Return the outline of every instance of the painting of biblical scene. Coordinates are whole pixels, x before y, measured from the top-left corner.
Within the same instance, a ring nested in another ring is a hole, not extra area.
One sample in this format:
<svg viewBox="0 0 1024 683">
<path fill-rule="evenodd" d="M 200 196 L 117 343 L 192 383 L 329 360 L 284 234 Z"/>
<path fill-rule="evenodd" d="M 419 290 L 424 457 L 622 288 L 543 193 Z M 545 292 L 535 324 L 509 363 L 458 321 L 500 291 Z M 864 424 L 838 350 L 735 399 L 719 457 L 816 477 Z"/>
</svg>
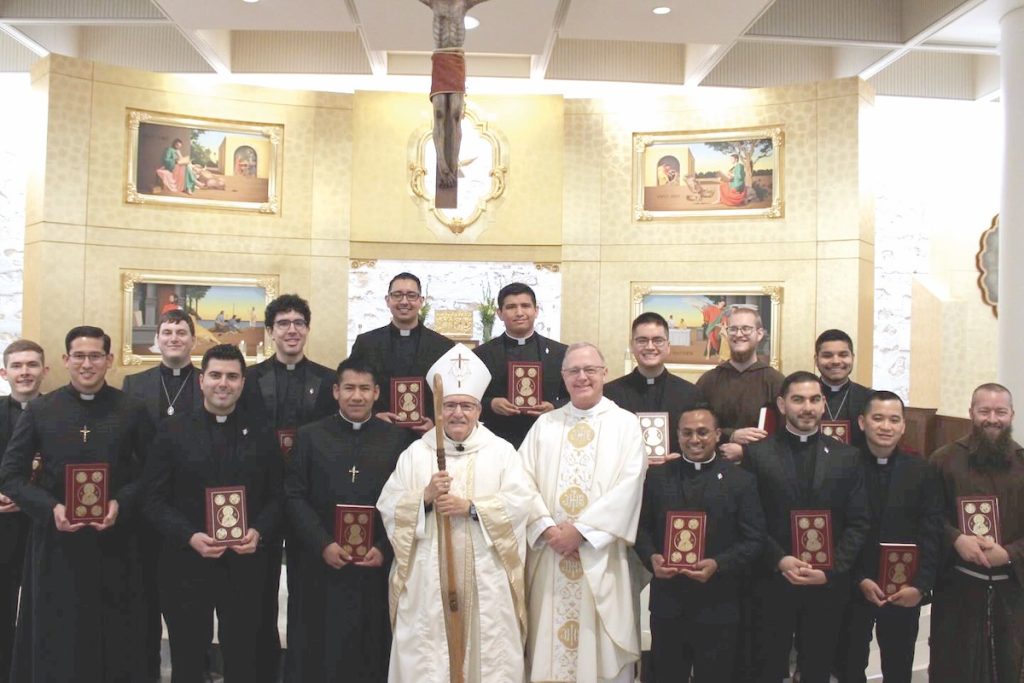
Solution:
<svg viewBox="0 0 1024 683">
<path fill-rule="evenodd" d="M 259 362 L 270 353 L 263 317 L 266 304 L 278 295 L 277 277 L 254 278 L 250 277 L 189 275 L 122 272 L 124 295 L 124 333 L 122 343 L 122 364 L 129 365 L 160 361 L 159 350 L 155 344 L 159 318 L 170 309 L 182 310 L 193 319 L 197 342 L 192 355 L 196 363 L 211 346 L 225 343 L 238 346 L 249 362 Z"/>
<path fill-rule="evenodd" d="M 782 160 L 783 132 L 781 127 L 693 133 L 634 133 L 634 158 L 635 220 L 672 219 L 695 217 L 758 217 L 777 218 L 783 216 L 782 181 Z"/>
<path fill-rule="evenodd" d="M 754 310 L 760 315 L 764 329 L 764 336 L 758 347 L 758 357 L 775 368 L 779 367 L 779 335 L 782 288 L 777 286 L 698 286 L 643 283 L 633 283 L 632 292 L 633 307 L 632 318 L 644 312 L 656 312 L 663 316 L 669 324 L 670 353 L 666 363 L 673 370 L 704 370 L 730 359 L 729 340 L 726 330 L 731 312 L 737 310 Z"/>
<path fill-rule="evenodd" d="M 158 203 L 252 210 L 275 214 L 278 210 L 277 181 L 280 148 L 283 126 L 276 126 L 178 117 L 148 112 L 129 111 L 129 166 L 126 201 L 135 204 Z"/>
</svg>

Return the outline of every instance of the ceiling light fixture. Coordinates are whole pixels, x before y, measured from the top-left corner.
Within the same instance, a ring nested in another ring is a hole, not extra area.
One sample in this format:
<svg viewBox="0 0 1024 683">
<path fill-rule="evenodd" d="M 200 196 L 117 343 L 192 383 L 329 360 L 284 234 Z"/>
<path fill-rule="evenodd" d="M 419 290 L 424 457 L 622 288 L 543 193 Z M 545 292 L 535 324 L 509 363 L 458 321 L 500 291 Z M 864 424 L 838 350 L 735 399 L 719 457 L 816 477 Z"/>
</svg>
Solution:
<svg viewBox="0 0 1024 683">
<path fill-rule="evenodd" d="M 244 0 L 242 1 L 248 4 L 254 4 L 260 1 L 258 0 Z"/>
<path fill-rule="evenodd" d="M 666 15 L 672 11 L 670 7 L 664 6 L 659 6 L 652 9 L 652 13 L 656 15 Z"/>
<path fill-rule="evenodd" d="M 471 30 L 476 28 L 480 25 L 480 21 L 474 17 L 467 15 L 464 18 L 464 26 L 466 30 Z"/>
</svg>

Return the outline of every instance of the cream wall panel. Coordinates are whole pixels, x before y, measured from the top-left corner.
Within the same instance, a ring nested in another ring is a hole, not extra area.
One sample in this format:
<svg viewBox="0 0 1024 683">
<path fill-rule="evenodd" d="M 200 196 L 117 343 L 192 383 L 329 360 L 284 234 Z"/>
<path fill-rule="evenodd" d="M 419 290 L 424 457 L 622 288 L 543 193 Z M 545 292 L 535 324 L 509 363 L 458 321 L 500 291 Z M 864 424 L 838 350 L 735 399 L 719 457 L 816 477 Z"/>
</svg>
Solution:
<svg viewBox="0 0 1024 683">
<path fill-rule="evenodd" d="M 79 28 L 78 43 L 79 49 L 78 56 L 84 59 L 129 65 L 134 68 L 162 72 L 191 73 L 213 73 L 213 69 L 175 26 L 134 26 L 83 26 Z"/>
<path fill-rule="evenodd" d="M 370 74 L 371 69 L 358 33 L 352 32 L 316 31 L 233 31 L 231 45 L 231 68 L 234 73 L 317 73 L 330 74 L 347 73 Z"/>
<path fill-rule="evenodd" d="M 88 80 L 72 75 L 51 73 L 48 80 L 47 117 L 45 168 L 45 184 L 48 189 L 43 206 L 42 219 L 51 222 L 81 224 L 86 222 L 87 192 L 91 180 L 87 165 L 91 128 L 88 112 L 92 109 L 93 99 L 92 83 Z"/>
<path fill-rule="evenodd" d="M 825 35 L 839 39 L 855 39 L 885 41 L 900 41 L 900 3 L 889 0 L 783 0 L 774 3 L 755 24 L 749 32 L 755 35 L 775 35 L 813 37 Z"/>
<path fill-rule="evenodd" d="M 155 4 L 148 0 L 104 0 L 100 2 L 84 2 L 80 0 L 4 0 L 3 5 L 3 15 L 7 17 L 46 18 L 61 18 L 69 16 L 88 18 L 146 18 L 162 20 L 165 18 Z"/>
<path fill-rule="evenodd" d="M 685 77 L 685 45 L 674 43 L 662 43 L 571 39 L 561 38 L 556 41 L 545 77 L 549 79 L 619 81 L 682 84 Z"/>
</svg>

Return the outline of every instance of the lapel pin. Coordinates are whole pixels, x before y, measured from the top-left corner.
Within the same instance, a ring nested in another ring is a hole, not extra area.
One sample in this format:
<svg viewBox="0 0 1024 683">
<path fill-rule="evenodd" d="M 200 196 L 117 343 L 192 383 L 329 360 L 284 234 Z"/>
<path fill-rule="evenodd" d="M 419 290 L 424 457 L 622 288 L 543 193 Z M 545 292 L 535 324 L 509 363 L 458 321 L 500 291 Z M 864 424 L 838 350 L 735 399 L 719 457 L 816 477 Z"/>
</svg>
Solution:
<svg viewBox="0 0 1024 683">
<path fill-rule="evenodd" d="M 309 394 L 312 395 L 314 393 L 314 389 L 312 388 L 309 389 Z"/>
<path fill-rule="evenodd" d="M 723 479 L 723 475 L 720 471 L 717 475 L 717 477 L 720 481 L 721 480 Z"/>
<path fill-rule="evenodd" d="M 247 428 L 243 428 L 242 433 L 243 436 L 247 436 L 248 430 Z"/>
<path fill-rule="evenodd" d="M 823 450 L 824 450 L 825 455 L 829 453 L 829 449 L 826 445 Z"/>
</svg>

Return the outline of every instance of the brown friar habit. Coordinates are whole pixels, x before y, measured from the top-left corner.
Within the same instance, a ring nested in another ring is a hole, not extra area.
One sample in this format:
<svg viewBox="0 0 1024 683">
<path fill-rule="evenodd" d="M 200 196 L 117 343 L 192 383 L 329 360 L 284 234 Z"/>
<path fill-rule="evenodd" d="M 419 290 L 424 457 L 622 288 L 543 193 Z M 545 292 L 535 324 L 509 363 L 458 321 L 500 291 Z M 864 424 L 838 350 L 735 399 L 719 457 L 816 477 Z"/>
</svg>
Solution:
<svg viewBox="0 0 1024 683">
<path fill-rule="evenodd" d="M 936 588 L 931 625 L 929 680 L 934 683 L 1018 683 L 1024 679 L 1024 532 L 1024 448 L 1011 440 L 1007 469 L 981 470 L 973 465 L 971 455 L 979 449 L 974 437 L 968 436 L 937 450 L 930 458 L 943 478 L 946 500 L 946 537 L 949 561 L 942 580 Z M 1001 541 L 1010 558 L 1010 565 L 988 569 L 962 560 L 951 546 L 959 533 L 956 497 L 995 495 L 999 503 Z"/>
<path fill-rule="evenodd" d="M 741 372 L 727 360 L 703 374 L 695 384 L 718 416 L 724 439 L 730 440 L 734 429 L 756 427 L 761 407 L 767 405 L 774 408 L 784 377 L 781 373 L 760 360 Z"/>
</svg>

